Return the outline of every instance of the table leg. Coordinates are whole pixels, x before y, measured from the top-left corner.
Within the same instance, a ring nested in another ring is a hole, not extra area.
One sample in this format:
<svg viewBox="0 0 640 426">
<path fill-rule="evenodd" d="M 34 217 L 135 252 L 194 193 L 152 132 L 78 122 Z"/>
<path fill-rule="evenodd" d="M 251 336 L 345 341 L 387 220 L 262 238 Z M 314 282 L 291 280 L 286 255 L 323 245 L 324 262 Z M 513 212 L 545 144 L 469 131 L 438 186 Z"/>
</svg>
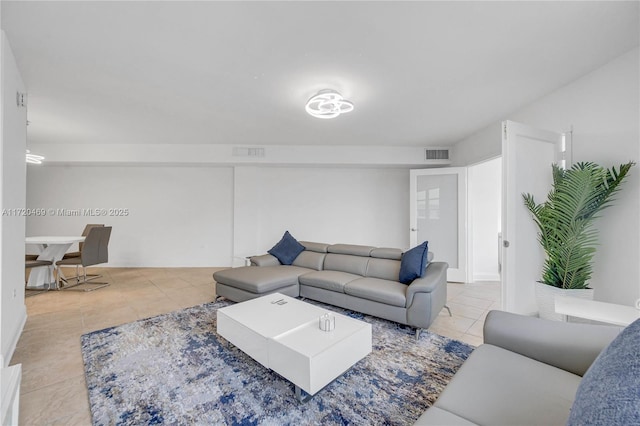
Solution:
<svg viewBox="0 0 640 426">
<path fill-rule="evenodd" d="M 305 403 L 312 399 L 315 394 L 312 395 L 303 390 L 298 386 L 294 384 L 294 388 L 296 397 L 300 403 Z M 330 385 L 344 375 L 351 367 L 349 367 L 343 372 L 317 392 L 318 393 Z"/>
<path fill-rule="evenodd" d="M 305 403 L 312 399 L 313 395 L 311 395 L 302 390 L 299 386 L 295 385 L 294 384 L 295 389 L 295 393 L 296 397 L 300 403 Z"/>
<path fill-rule="evenodd" d="M 27 285 L 26 289 L 39 290 L 46 290 L 51 288 L 52 277 L 52 273 L 51 268 L 47 267 L 48 268 L 34 268 L 29 272 L 29 276 Z M 46 250 L 47 246 L 43 244 L 38 244 L 36 245 L 38 252 L 38 260 L 50 260 L 45 256 L 43 256 Z M 47 283 L 49 284 L 47 287 Z"/>
<path fill-rule="evenodd" d="M 27 289 L 49 289 L 56 288 L 56 280 L 54 274 L 54 267 L 50 268 L 35 268 L 30 272 L 27 287 Z M 63 244 L 51 244 L 47 245 L 41 244 L 37 245 L 39 252 L 38 260 L 50 260 L 54 264 L 62 258 L 72 243 L 65 243 Z"/>
</svg>

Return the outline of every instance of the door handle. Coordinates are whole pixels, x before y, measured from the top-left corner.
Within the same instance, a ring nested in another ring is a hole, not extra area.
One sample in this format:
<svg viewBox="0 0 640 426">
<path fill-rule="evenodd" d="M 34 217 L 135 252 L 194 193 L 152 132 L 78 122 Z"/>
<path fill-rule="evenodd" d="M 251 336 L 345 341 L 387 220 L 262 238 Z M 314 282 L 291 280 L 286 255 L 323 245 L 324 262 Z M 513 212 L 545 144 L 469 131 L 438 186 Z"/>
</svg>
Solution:
<svg viewBox="0 0 640 426">
<path fill-rule="evenodd" d="M 503 247 L 508 248 L 510 244 L 508 240 L 503 240 Z"/>
<path fill-rule="evenodd" d="M 413 232 L 416 232 L 417 230 L 417 228 L 411 228 L 412 233 Z"/>
</svg>

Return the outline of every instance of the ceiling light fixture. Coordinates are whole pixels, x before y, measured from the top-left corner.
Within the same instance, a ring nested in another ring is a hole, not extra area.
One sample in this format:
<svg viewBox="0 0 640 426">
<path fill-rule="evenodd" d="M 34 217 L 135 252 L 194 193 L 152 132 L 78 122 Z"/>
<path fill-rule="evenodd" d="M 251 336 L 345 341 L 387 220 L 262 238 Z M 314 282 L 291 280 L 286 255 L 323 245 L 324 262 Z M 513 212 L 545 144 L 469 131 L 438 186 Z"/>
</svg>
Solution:
<svg viewBox="0 0 640 426">
<path fill-rule="evenodd" d="M 308 100 L 305 107 L 307 113 L 316 118 L 329 119 L 337 117 L 342 114 L 352 111 L 354 107 L 353 103 L 344 99 L 341 94 L 333 90 L 326 89 L 319 92 Z"/>
<path fill-rule="evenodd" d="M 42 164 L 42 160 L 46 159 L 45 158 L 44 156 L 39 155 L 30 153 L 30 150 L 26 150 L 26 162 L 32 164 Z"/>
</svg>

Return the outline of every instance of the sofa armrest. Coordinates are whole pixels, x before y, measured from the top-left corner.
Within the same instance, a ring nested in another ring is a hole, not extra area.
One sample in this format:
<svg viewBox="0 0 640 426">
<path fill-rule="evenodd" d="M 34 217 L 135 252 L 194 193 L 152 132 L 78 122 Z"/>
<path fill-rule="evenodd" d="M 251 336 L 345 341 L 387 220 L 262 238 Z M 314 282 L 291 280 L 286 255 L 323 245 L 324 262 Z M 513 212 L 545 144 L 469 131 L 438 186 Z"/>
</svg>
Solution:
<svg viewBox="0 0 640 426">
<path fill-rule="evenodd" d="M 263 255 L 255 256 L 250 257 L 251 265 L 254 266 L 273 266 L 280 265 L 279 260 L 275 256 L 268 254 Z"/>
<path fill-rule="evenodd" d="M 440 286 L 443 282 L 446 283 L 446 276 L 448 265 L 446 262 L 431 262 L 426 270 L 425 274 L 422 278 L 418 278 L 412 281 L 408 286 L 406 294 L 407 306 L 410 306 L 413 300 L 414 293 L 431 293 Z"/>
<path fill-rule="evenodd" d="M 417 279 L 407 286 L 406 294 L 407 324 L 417 328 L 428 328 L 435 319 L 443 307 L 446 303 L 447 295 L 447 285 L 446 280 L 448 264 L 445 262 L 432 262 L 428 267 L 425 274 L 422 278 Z"/>
<path fill-rule="evenodd" d="M 484 343 L 494 345 L 578 375 L 583 376 L 600 352 L 618 335 L 622 328 L 615 326 L 559 322 L 494 310 L 487 315 L 484 326 Z"/>
</svg>

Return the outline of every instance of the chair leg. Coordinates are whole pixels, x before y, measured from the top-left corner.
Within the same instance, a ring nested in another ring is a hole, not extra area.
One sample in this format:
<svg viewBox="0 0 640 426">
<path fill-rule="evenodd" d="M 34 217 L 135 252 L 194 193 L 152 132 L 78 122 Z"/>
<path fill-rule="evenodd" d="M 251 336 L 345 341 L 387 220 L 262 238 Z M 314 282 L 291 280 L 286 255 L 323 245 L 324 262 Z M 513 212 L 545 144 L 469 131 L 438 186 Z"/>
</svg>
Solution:
<svg viewBox="0 0 640 426">
<path fill-rule="evenodd" d="M 72 285 L 66 286 L 62 290 L 79 291 L 87 292 L 89 291 L 93 291 L 110 285 L 110 283 L 104 282 L 88 282 L 87 277 L 86 271 L 86 267 L 82 266 L 83 272 L 82 281 L 80 281 L 79 269 L 76 278 L 76 283 Z M 91 287 L 75 288 L 81 285 L 87 285 Z"/>
<path fill-rule="evenodd" d="M 86 274 L 85 272 L 84 276 L 86 277 L 85 280 L 86 281 L 94 280 L 102 277 L 102 275 L 100 274 Z M 74 279 L 79 280 L 79 273 L 78 268 L 83 266 L 80 265 L 78 266 L 76 266 L 76 276 L 72 277 L 69 277 L 69 279 Z M 83 269 L 84 271 L 84 266 Z"/>
<path fill-rule="evenodd" d="M 80 285 L 80 277 L 76 276 L 68 277 L 62 272 L 62 268 L 59 266 L 57 266 L 56 269 L 57 272 L 55 281 L 56 285 L 56 290 L 61 290 L 66 289 L 72 286 Z M 75 282 L 74 284 L 70 284 L 73 279 Z"/>
<path fill-rule="evenodd" d="M 100 274 L 85 274 L 85 280 L 88 281 L 94 280 L 102 277 L 102 275 Z"/>
<path fill-rule="evenodd" d="M 66 286 L 61 290 L 66 291 L 78 291 L 87 292 L 96 290 L 110 285 L 110 283 L 104 282 L 79 282 L 81 283 L 70 285 L 71 286 Z M 93 286 L 88 288 L 75 288 L 82 285 L 88 285 Z"/>
<path fill-rule="evenodd" d="M 66 279 L 59 266 L 56 266 L 55 281 L 55 289 L 57 290 L 61 290 L 63 285 L 62 281 L 68 282 L 66 280 Z"/>
<path fill-rule="evenodd" d="M 422 329 L 423 328 L 416 328 L 415 335 L 415 340 L 416 342 L 419 341 L 420 336 Z"/>
</svg>

